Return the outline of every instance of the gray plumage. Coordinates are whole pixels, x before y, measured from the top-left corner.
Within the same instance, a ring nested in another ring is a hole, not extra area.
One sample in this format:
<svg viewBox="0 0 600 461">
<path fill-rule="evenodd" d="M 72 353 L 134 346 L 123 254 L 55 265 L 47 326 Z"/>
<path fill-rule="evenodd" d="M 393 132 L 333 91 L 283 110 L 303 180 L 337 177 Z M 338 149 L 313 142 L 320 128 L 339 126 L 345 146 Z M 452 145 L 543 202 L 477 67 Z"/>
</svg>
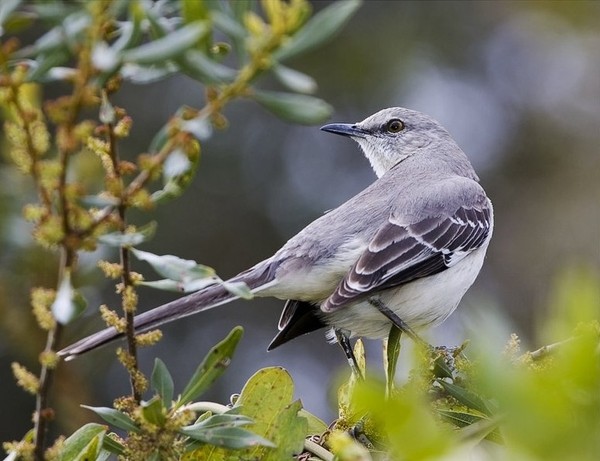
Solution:
<svg viewBox="0 0 600 461">
<path fill-rule="evenodd" d="M 270 296 L 287 300 L 279 325 L 280 331 L 269 348 L 275 347 L 297 336 L 325 326 L 348 332 L 352 336 L 382 338 L 388 335 L 391 323 L 369 300 L 377 298 L 414 330 L 440 323 L 450 315 L 479 273 L 493 229 L 492 206 L 466 156 L 443 127 L 425 114 L 402 108 L 389 108 L 381 111 L 359 123 L 326 125 L 323 130 L 351 137 L 360 145 L 378 177 L 376 181 L 356 196 L 313 222 L 292 238 L 275 255 L 231 279 L 245 282 L 257 297 Z M 137 316 L 136 332 L 147 331 L 165 323 L 224 304 L 236 298 L 217 284 Z M 111 341 L 122 335 L 110 328 L 75 343 L 58 353 L 63 356 L 73 357 Z"/>
</svg>

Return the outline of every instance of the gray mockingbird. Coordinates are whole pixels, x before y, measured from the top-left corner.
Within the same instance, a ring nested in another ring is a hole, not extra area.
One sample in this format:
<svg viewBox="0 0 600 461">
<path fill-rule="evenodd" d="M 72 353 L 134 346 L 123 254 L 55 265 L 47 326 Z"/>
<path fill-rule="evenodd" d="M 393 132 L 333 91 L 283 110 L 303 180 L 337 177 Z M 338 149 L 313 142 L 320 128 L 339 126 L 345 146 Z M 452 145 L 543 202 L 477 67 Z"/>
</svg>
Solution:
<svg viewBox="0 0 600 461">
<path fill-rule="evenodd" d="M 359 144 L 378 177 L 370 186 L 343 204 L 314 221 L 293 237 L 274 255 L 232 278 L 230 282 L 245 282 L 256 297 L 275 297 L 286 301 L 279 323 L 279 332 L 268 348 L 274 348 L 298 336 L 323 327 L 329 327 L 329 338 L 340 342 L 349 360 L 353 359 L 348 337 L 386 338 L 393 324 L 418 341 L 415 330 L 441 323 L 451 314 L 480 271 L 493 229 L 492 207 L 467 157 L 445 129 L 437 122 L 424 114 L 403 108 L 387 108 L 355 124 L 328 124 L 321 130 L 349 137 Z M 135 332 L 144 332 L 169 322 L 228 303 L 237 298 L 219 283 L 134 317 Z M 59 355 L 72 358 L 123 336 L 113 328 L 107 328 L 60 351 Z"/>
</svg>

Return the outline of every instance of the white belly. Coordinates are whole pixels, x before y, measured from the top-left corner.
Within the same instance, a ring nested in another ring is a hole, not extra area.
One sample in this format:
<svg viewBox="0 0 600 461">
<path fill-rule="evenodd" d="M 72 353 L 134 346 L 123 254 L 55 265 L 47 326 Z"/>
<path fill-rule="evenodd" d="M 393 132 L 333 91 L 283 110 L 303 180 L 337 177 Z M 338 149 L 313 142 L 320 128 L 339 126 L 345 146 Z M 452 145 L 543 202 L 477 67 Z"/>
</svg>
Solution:
<svg viewBox="0 0 600 461">
<path fill-rule="evenodd" d="M 463 259 L 454 266 L 438 274 L 414 281 L 398 288 L 389 290 L 380 295 L 380 300 L 391 309 L 405 322 L 412 328 L 417 330 L 422 328 L 436 325 L 442 322 L 455 310 L 466 291 L 474 282 L 482 266 L 488 244 L 486 244 Z M 380 339 L 388 336 L 390 329 L 390 321 L 366 300 L 365 300 L 331 313 L 321 314 L 324 321 L 329 325 L 350 331 L 352 336 L 359 336 L 374 339 Z"/>
</svg>

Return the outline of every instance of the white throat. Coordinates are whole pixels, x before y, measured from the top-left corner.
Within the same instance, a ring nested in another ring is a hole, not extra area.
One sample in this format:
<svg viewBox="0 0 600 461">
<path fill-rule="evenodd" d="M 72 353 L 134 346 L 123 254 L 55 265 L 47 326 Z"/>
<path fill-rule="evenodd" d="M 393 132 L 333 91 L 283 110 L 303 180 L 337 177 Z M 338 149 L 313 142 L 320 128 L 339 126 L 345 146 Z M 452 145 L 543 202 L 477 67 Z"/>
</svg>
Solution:
<svg viewBox="0 0 600 461">
<path fill-rule="evenodd" d="M 363 151 L 365 156 L 369 161 L 377 177 L 380 178 L 395 165 L 406 158 L 409 155 L 399 156 L 398 153 L 389 152 L 385 149 L 375 149 L 372 144 L 362 138 L 354 138 L 357 143 L 359 144 Z"/>
</svg>

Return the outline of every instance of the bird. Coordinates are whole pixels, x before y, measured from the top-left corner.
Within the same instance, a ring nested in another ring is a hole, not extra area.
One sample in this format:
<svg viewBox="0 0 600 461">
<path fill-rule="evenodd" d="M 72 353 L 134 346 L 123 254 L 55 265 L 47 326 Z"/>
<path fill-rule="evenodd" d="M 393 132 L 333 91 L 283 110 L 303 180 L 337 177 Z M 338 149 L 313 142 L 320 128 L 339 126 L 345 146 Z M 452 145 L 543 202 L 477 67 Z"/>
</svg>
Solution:
<svg viewBox="0 0 600 461">
<path fill-rule="evenodd" d="M 340 343 L 351 365 L 354 359 L 349 338 L 385 339 L 394 325 L 417 341 L 422 341 L 417 332 L 442 323 L 455 309 L 480 272 L 493 231 L 493 208 L 467 156 L 441 124 L 424 113 L 401 107 L 393 107 L 379 111 L 358 123 L 333 123 L 320 127 L 323 131 L 347 137 L 357 142 L 378 178 L 354 197 L 315 220 L 290 239 L 272 256 L 231 278 L 228 283 L 245 283 L 255 297 L 274 297 L 285 301 L 278 325 L 278 332 L 267 349 L 273 349 L 301 335 L 326 327 L 329 341 Z M 200 290 L 138 315 L 133 319 L 136 333 L 148 331 L 167 323 L 220 306 L 238 298 L 221 284 L 216 283 Z M 80 340 L 57 353 L 68 360 L 124 336 L 110 327 Z"/>
</svg>

